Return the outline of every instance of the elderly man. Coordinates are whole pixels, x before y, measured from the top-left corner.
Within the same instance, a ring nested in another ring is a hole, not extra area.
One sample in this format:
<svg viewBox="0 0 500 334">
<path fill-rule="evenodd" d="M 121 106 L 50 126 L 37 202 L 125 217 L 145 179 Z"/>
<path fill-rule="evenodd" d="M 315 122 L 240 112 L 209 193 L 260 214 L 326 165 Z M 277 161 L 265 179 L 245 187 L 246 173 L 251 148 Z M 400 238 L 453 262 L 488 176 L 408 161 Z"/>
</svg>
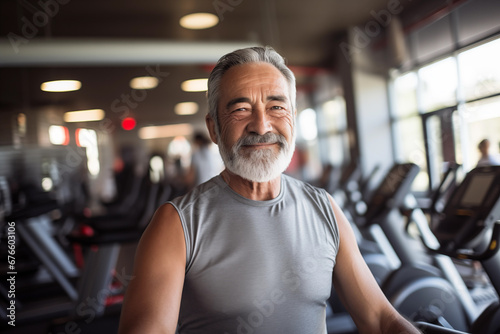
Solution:
<svg viewBox="0 0 500 334">
<path fill-rule="evenodd" d="M 211 138 L 218 146 L 225 165 L 223 172 L 184 196 L 165 204 L 158 209 L 139 244 L 133 278 L 129 286 L 123 308 L 119 333 L 184 333 L 326 333 L 325 309 L 332 283 L 361 333 L 419 333 L 414 327 L 396 312 L 382 293 L 360 254 L 350 225 L 339 208 L 326 192 L 282 174 L 288 165 L 294 151 L 295 131 L 295 80 L 291 71 L 285 66 L 283 58 L 272 49 L 256 47 L 235 51 L 221 58 L 211 74 L 208 89 L 209 111 L 206 121 Z"/>
</svg>

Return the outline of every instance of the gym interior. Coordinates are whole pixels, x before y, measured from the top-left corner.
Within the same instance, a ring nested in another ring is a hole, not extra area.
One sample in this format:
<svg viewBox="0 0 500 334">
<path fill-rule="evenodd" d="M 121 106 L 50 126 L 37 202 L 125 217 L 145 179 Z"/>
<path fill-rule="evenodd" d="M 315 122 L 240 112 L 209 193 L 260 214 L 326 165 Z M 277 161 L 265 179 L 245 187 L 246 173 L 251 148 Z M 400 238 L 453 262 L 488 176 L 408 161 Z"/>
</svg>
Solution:
<svg viewBox="0 0 500 334">
<path fill-rule="evenodd" d="M 385 295 L 398 311 L 426 333 L 500 333 L 500 114 L 500 2 L 496 0 L 366 0 L 348 2 L 283 0 L 145 1 L 3 0 L 0 7 L 0 333 L 117 333 L 124 293 L 133 277 L 134 255 L 140 238 L 158 206 L 188 192 L 194 186 L 191 170 L 197 132 L 208 135 L 204 122 L 208 110 L 205 82 L 220 56 L 239 48 L 269 45 L 284 56 L 297 81 L 296 149 L 286 174 L 328 191 L 348 217 L 365 260 Z M 329 334 L 358 333 L 355 325 L 332 289 L 325 318 Z M 203 13 L 206 21 L 189 26 L 191 15 Z M 213 142 L 208 149 L 217 157 L 218 149 Z"/>
</svg>

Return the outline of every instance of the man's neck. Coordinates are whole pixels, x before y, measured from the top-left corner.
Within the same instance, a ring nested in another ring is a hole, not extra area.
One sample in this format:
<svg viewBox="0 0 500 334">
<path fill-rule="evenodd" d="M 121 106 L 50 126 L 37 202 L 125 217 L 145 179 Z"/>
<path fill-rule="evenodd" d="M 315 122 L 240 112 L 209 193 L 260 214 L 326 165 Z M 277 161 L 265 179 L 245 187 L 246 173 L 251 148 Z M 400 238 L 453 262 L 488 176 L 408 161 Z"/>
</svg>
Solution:
<svg viewBox="0 0 500 334">
<path fill-rule="evenodd" d="M 229 186 L 232 189 L 239 194 L 246 198 L 257 201 L 261 201 L 270 200 L 275 198 L 279 195 L 281 188 L 281 176 L 267 182 L 255 182 L 247 180 L 225 169 L 221 174 L 224 180 Z"/>
</svg>

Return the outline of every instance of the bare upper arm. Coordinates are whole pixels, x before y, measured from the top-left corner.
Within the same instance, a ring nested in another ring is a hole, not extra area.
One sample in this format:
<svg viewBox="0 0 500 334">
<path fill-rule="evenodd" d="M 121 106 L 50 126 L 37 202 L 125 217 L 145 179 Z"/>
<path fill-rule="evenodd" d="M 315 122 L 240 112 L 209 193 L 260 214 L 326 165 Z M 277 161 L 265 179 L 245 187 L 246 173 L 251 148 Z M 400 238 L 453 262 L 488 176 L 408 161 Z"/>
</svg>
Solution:
<svg viewBox="0 0 500 334">
<path fill-rule="evenodd" d="M 333 281 L 336 292 L 339 296 L 342 302 L 351 315 L 360 332 L 375 333 L 375 328 L 382 328 L 381 322 L 384 316 L 389 315 L 393 317 L 397 315 L 395 311 L 385 297 L 365 262 L 359 250 L 355 236 L 349 223 L 342 211 L 337 205 L 332 198 L 330 198 L 334 211 L 338 225 L 340 240 L 336 263 L 334 270 Z"/>
<path fill-rule="evenodd" d="M 174 333 L 176 329 L 184 280 L 186 257 L 186 248 L 183 229 L 178 213 L 172 205 L 164 204 L 156 212 L 140 241 L 136 254 L 133 278 L 128 286 L 122 310 L 119 333 Z"/>
</svg>

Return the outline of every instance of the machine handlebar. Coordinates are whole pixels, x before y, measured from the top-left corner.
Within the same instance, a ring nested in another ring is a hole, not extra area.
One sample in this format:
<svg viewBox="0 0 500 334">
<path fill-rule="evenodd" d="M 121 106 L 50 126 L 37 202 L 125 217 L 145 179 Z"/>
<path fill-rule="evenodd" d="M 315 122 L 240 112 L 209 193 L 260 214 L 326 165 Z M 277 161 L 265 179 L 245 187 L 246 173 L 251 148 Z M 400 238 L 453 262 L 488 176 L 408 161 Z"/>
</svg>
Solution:
<svg viewBox="0 0 500 334">
<path fill-rule="evenodd" d="M 447 328 L 432 324 L 424 322 L 415 322 L 416 327 L 423 331 L 423 333 L 428 334 L 467 334 L 467 332 L 460 331 L 453 329 Z"/>
<path fill-rule="evenodd" d="M 476 252 L 471 250 L 451 250 L 448 248 L 441 247 L 437 248 L 434 248 L 427 244 L 425 239 L 421 238 L 423 245 L 429 250 L 433 252 L 441 254 L 460 259 L 465 259 L 483 261 L 488 259 L 494 256 L 498 252 L 500 240 L 500 220 L 493 225 L 493 229 L 492 234 L 490 240 L 486 249 L 480 252 Z"/>
</svg>

